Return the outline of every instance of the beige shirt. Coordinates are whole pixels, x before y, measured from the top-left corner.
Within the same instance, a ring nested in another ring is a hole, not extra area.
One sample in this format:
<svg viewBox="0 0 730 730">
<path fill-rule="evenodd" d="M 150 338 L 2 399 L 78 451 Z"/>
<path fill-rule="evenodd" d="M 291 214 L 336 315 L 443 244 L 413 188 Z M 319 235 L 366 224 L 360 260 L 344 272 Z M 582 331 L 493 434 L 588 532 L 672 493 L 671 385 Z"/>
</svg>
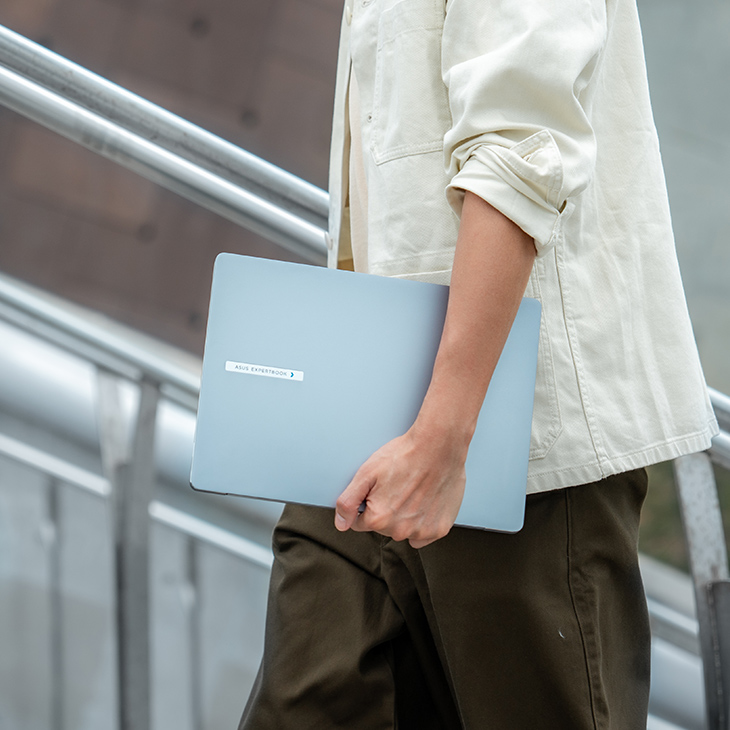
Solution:
<svg viewBox="0 0 730 730">
<path fill-rule="evenodd" d="M 353 265 L 355 271 L 368 272 L 368 213 L 367 184 L 361 139 L 361 129 L 360 120 L 361 114 L 358 88 L 355 73 L 351 75 L 349 92 L 348 96 L 349 102 L 350 137 L 351 141 L 349 175 L 349 189 L 348 193 L 350 213 L 350 237 Z"/>
<path fill-rule="evenodd" d="M 351 255 L 350 214 L 360 221 L 353 237 L 366 241 L 363 270 L 376 274 L 449 283 L 464 190 L 472 190 L 533 236 L 539 254 L 526 293 L 541 300 L 543 312 L 528 484 L 530 493 L 571 486 L 706 448 L 717 427 L 708 398 L 687 311 L 676 258 L 657 137 L 652 118 L 635 0 L 524 0 L 486 4 L 478 0 L 347 0 L 343 19 L 335 101 L 330 178 L 330 266 Z M 362 172 L 350 165 L 350 111 L 360 144 Z M 357 77 L 357 99 L 347 98 L 353 71 Z"/>
</svg>

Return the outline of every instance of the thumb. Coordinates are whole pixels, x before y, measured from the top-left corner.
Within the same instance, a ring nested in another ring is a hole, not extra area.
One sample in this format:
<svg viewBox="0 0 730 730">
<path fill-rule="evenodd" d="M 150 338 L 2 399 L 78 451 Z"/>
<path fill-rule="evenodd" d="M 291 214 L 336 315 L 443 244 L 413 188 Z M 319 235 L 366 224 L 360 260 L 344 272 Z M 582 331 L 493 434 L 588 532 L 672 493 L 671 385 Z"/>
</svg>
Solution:
<svg viewBox="0 0 730 730">
<path fill-rule="evenodd" d="M 336 504 L 335 525 L 336 529 L 343 531 L 350 529 L 359 515 L 362 511 L 361 505 L 363 505 L 372 487 L 372 479 L 361 473 L 363 469 L 360 469 L 350 483 L 339 497 Z"/>
</svg>

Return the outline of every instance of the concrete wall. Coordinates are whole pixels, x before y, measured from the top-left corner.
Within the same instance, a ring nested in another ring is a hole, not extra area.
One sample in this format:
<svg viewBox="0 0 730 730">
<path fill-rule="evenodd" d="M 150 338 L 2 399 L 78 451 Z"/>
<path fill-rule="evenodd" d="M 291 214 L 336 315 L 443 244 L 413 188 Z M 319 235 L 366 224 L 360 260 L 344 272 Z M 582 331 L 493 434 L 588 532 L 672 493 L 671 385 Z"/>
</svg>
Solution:
<svg viewBox="0 0 730 730">
<path fill-rule="evenodd" d="M 648 69 L 656 121 L 661 141 L 680 263 L 697 340 L 709 385 L 730 393 L 730 174 L 730 2 L 726 0 L 638 0 L 644 33 Z"/>
</svg>

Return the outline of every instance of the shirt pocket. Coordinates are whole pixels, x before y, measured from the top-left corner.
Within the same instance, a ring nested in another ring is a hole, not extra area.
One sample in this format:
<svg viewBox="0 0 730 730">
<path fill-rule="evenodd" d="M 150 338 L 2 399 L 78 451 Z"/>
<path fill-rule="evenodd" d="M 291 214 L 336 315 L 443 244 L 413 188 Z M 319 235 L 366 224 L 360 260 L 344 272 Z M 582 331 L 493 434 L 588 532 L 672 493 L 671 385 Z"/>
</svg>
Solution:
<svg viewBox="0 0 730 730">
<path fill-rule="evenodd" d="M 371 140 L 370 149 L 376 164 L 381 164 L 404 156 L 442 151 L 444 134 L 450 125 L 450 115 L 446 88 L 441 77 L 441 42 L 444 18 L 444 0 L 401 0 L 382 11 L 379 19 Z"/>
</svg>

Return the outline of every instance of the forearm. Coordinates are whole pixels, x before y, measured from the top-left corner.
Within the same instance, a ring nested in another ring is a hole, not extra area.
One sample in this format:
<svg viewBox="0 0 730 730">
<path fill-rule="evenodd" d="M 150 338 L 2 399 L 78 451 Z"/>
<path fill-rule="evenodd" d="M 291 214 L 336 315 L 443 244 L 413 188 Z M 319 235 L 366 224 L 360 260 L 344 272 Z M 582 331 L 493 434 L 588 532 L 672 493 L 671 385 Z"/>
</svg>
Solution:
<svg viewBox="0 0 730 730">
<path fill-rule="evenodd" d="M 416 421 L 406 434 L 385 444 L 363 464 L 338 500 L 335 523 L 338 530 L 376 531 L 397 540 L 408 539 L 413 547 L 422 547 L 446 535 L 454 524 L 464 493 L 466 455 L 485 393 L 520 303 L 535 256 L 534 243 L 521 229 L 477 196 L 467 193 L 458 238 L 446 319 L 430 385 Z"/>
<path fill-rule="evenodd" d="M 511 221 L 479 197 L 467 191 L 465 197 L 453 268 L 447 315 L 430 385 L 414 428 L 419 432 L 450 436 L 468 447 L 486 391 L 521 301 L 535 259 L 535 249 L 532 239 Z"/>
</svg>

